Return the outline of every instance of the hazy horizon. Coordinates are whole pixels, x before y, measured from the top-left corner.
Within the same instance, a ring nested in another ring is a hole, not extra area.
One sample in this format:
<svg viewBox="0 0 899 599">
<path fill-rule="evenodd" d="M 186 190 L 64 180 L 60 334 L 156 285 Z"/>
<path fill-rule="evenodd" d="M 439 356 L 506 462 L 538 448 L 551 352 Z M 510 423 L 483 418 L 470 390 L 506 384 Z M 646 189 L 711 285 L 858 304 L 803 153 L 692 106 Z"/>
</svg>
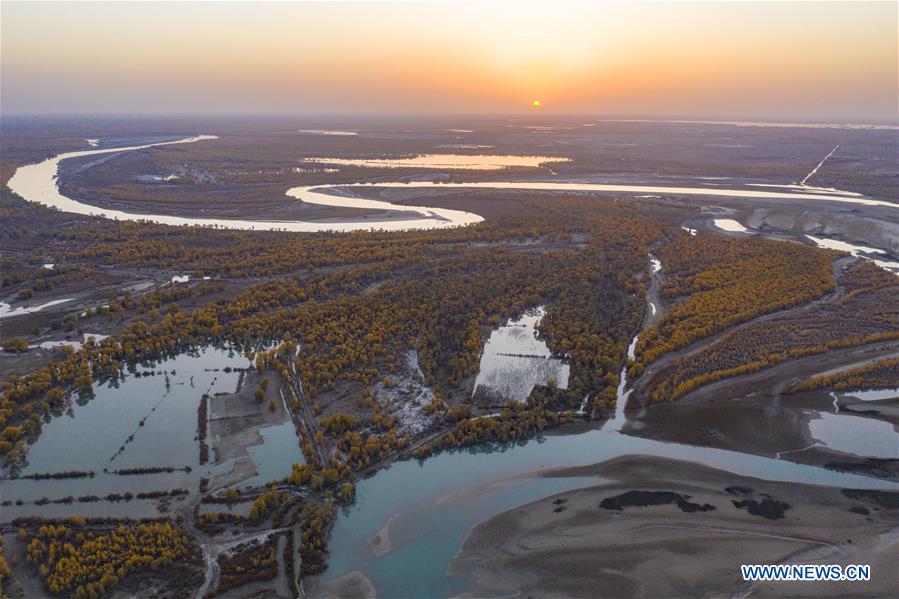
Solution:
<svg viewBox="0 0 899 599">
<path fill-rule="evenodd" d="M 5 112 L 0 109 L 0 115 L 12 119 L 42 118 L 47 119 L 130 120 L 167 118 L 238 119 L 257 120 L 302 119 L 312 122 L 378 121 L 391 122 L 437 121 L 456 122 L 463 120 L 475 121 L 502 119 L 511 123 L 521 124 L 533 121 L 534 125 L 551 122 L 559 124 L 582 124 L 584 120 L 587 126 L 603 123 L 726 124 L 734 123 L 786 125 L 790 124 L 809 125 L 862 125 L 893 128 L 899 127 L 899 118 L 857 118 L 836 116 L 811 118 L 806 115 L 763 115 L 753 114 L 709 116 L 701 115 L 650 115 L 526 112 L 416 112 L 412 111 L 396 112 L 364 112 L 347 110 L 330 112 L 269 112 L 233 111 L 211 112 L 198 111 L 132 112 L 45 112 L 27 111 Z"/>
<path fill-rule="evenodd" d="M 4 3 L 3 7 L 0 109 L 3 115 L 140 116 L 168 115 L 337 117 L 482 116 L 682 120 L 755 120 L 817 122 L 897 123 L 897 6 L 895 2 L 841 3 L 683 3 L 665 2 L 566 4 L 358 3 L 133 3 L 92 5 L 88 3 Z M 530 108 L 534 98 L 542 101 L 541 109 Z"/>
</svg>

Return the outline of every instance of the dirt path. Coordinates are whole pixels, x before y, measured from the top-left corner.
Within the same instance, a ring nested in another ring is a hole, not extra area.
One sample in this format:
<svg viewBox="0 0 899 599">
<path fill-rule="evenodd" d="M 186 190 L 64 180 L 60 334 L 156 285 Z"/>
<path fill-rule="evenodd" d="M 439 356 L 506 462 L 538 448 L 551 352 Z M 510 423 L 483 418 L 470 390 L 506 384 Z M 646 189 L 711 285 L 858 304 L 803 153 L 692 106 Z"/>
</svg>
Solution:
<svg viewBox="0 0 899 599">
<path fill-rule="evenodd" d="M 275 580 L 275 592 L 282 597 L 291 597 L 292 595 L 289 582 L 287 578 L 286 566 L 284 558 L 284 552 L 287 541 L 287 534 L 292 534 L 290 532 L 279 536 L 276 546 L 277 572 Z"/>
<path fill-rule="evenodd" d="M 215 589 L 218 582 L 219 570 L 217 560 L 220 555 L 241 544 L 257 540 L 263 542 L 273 535 L 289 530 L 288 528 L 276 528 L 253 533 L 246 533 L 232 538 L 226 542 L 217 542 L 206 536 L 206 542 L 201 545 L 206 566 L 206 574 L 204 582 L 195 595 L 196 599 L 202 599 L 210 589 Z"/>
<path fill-rule="evenodd" d="M 302 379 L 296 369 L 295 363 L 291 362 L 291 373 L 287 378 L 286 384 L 281 387 L 282 400 L 296 426 L 303 430 L 305 439 L 312 445 L 315 457 L 319 464 L 324 466 L 330 463 L 330 453 L 316 440 L 317 421 L 310 410 L 304 393 Z M 298 413 L 292 408 L 295 400 L 301 407 Z"/>
</svg>

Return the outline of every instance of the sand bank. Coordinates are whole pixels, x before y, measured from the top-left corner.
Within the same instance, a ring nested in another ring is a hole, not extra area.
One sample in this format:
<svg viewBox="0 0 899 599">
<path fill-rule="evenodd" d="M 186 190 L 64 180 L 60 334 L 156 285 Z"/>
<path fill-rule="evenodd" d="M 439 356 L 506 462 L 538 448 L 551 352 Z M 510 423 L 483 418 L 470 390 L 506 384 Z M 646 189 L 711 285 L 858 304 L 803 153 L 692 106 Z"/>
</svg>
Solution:
<svg viewBox="0 0 899 599">
<path fill-rule="evenodd" d="M 895 563 L 899 517 L 896 494 L 848 496 L 841 489 L 767 482 L 681 461 L 645 456 L 628 456 L 589 466 L 547 471 L 546 476 L 580 476 L 597 479 L 598 485 L 557 494 L 497 515 L 473 528 L 447 573 L 465 576 L 471 584 L 470 596 L 560 596 L 583 597 L 731 595 L 751 590 L 740 576 L 740 564 L 769 563 L 871 564 L 872 580 L 865 583 L 784 583 L 756 585 L 753 594 L 832 596 L 863 594 L 867 596 L 890 595 L 897 587 Z"/>
</svg>

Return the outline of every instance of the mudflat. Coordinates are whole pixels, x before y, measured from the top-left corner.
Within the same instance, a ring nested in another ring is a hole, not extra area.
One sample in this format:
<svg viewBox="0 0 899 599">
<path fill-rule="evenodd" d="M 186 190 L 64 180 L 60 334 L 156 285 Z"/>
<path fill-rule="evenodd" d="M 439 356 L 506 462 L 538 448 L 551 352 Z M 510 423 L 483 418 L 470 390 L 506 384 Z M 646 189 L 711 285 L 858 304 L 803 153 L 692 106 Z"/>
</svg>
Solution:
<svg viewBox="0 0 899 599">
<path fill-rule="evenodd" d="M 897 587 L 896 555 L 899 548 L 899 492 L 865 492 L 797 484 L 772 483 L 686 462 L 646 456 L 626 456 L 595 465 L 547 471 L 543 476 L 584 477 L 585 488 L 560 493 L 499 514 L 474 527 L 446 573 L 466 577 L 471 585 L 466 596 L 591 597 L 654 597 L 740 595 L 751 592 L 753 596 L 893 596 Z M 870 564 L 870 582 L 801 582 L 747 583 L 742 580 L 740 564 Z"/>
</svg>

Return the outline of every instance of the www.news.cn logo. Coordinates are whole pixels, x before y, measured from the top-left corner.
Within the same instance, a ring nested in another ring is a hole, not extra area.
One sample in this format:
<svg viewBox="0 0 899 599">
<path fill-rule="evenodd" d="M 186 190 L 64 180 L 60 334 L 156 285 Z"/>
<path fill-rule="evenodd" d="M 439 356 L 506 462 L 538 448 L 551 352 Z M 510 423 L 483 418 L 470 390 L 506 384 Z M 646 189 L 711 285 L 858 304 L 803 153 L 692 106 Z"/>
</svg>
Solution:
<svg viewBox="0 0 899 599">
<path fill-rule="evenodd" d="M 870 565 L 848 565 L 844 567 L 839 565 L 807 565 L 742 565 L 741 570 L 744 581 L 870 581 Z"/>
</svg>

